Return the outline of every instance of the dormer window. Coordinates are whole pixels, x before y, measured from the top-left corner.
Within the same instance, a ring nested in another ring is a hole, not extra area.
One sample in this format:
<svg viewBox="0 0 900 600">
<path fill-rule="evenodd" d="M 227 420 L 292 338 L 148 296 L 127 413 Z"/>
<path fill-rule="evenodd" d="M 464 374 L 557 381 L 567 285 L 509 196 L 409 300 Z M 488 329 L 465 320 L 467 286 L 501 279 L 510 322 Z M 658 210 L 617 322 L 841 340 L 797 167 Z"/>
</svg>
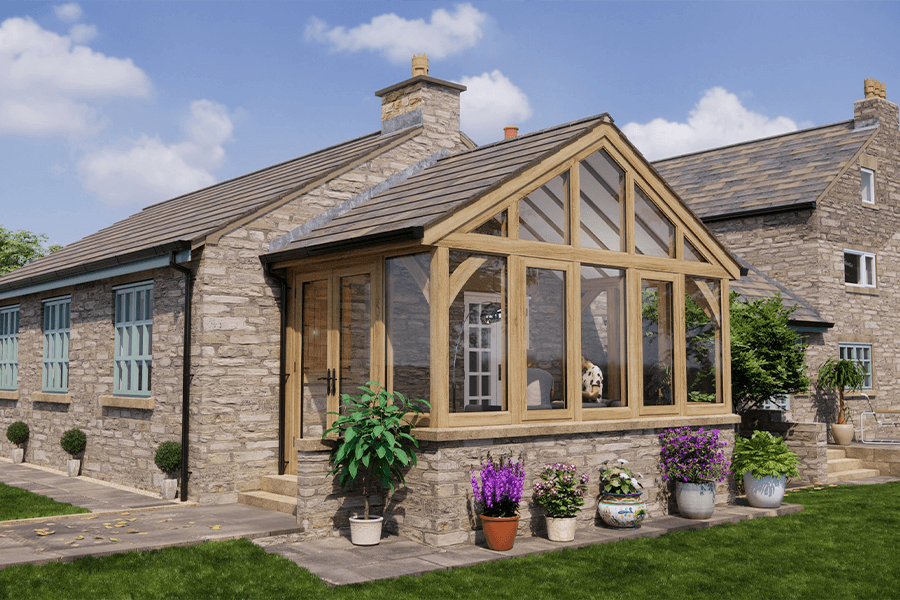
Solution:
<svg viewBox="0 0 900 600">
<path fill-rule="evenodd" d="M 849 285 L 873 288 L 876 287 L 875 281 L 875 254 L 866 252 L 844 249 L 845 284 Z"/>
<path fill-rule="evenodd" d="M 871 169 L 865 168 L 861 168 L 861 187 L 862 201 L 867 204 L 875 204 L 875 172 Z"/>
</svg>

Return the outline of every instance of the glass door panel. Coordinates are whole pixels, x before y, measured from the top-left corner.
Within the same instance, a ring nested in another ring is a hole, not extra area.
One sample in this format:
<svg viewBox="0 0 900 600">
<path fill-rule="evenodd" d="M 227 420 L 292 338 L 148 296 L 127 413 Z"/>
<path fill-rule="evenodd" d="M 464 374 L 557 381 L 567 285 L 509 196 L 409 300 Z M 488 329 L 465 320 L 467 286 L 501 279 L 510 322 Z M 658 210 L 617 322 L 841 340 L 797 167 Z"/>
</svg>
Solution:
<svg viewBox="0 0 900 600">
<path fill-rule="evenodd" d="M 340 335 L 340 367 L 337 393 L 355 396 L 360 393 L 359 387 L 365 386 L 370 379 L 371 333 L 371 278 L 369 273 L 340 277 L 340 303 L 339 307 Z"/>
<path fill-rule="evenodd" d="M 300 421 L 303 425 L 299 436 L 293 431 L 288 436 L 291 441 L 289 451 L 293 454 L 293 437 L 312 438 L 321 437 L 326 427 L 327 402 L 329 393 L 331 372 L 328 363 L 328 279 L 302 282 L 301 287 L 301 409 Z"/>
<path fill-rule="evenodd" d="M 565 383 L 567 378 L 566 343 L 566 272 L 561 270 L 526 267 L 527 329 L 527 381 L 526 394 L 528 411 L 537 411 L 566 409 L 568 403 Z"/>
<path fill-rule="evenodd" d="M 643 407 L 675 406 L 674 385 L 674 344 L 673 282 L 646 279 L 641 281 L 642 351 L 642 369 Z"/>
</svg>

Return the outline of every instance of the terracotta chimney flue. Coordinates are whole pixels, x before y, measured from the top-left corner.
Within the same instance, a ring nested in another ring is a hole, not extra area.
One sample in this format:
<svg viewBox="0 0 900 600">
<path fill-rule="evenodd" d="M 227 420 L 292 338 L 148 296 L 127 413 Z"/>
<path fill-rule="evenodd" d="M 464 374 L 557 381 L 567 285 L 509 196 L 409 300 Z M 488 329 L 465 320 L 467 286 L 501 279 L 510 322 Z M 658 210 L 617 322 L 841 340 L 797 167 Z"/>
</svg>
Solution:
<svg viewBox="0 0 900 600">
<path fill-rule="evenodd" d="M 428 76 L 429 72 L 429 62 L 426 54 L 415 54 L 412 59 L 412 77 L 421 76 Z"/>
<path fill-rule="evenodd" d="M 886 87 L 884 83 L 878 81 L 873 78 L 867 78 L 864 83 L 865 99 L 876 98 L 886 99 Z"/>
<path fill-rule="evenodd" d="M 514 126 L 508 126 L 504 128 L 504 139 L 512 139 L 517 137 L 519 127 Z"/>
</svg>

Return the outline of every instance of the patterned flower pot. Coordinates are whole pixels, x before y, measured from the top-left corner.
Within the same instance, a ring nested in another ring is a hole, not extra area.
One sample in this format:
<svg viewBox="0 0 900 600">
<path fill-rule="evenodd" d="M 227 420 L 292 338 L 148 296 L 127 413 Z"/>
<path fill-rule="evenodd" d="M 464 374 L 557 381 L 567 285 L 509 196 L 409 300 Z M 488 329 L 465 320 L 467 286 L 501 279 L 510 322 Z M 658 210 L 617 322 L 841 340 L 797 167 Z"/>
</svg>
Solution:
<svg viewBox="0 0 900 600">
<path fill-rule="evenodd" d="M 549 541 L 565 542 L 574 540 L 576 525 L 576 517 L 567 517 L 557 518 L 546 516 L 546 522 Z"/>
<path fill-rule="evenodd" d="M 697 483 L 676 481 L 676 499 L 679 512 L 682 517 L 690 519 L 707 519 L 712 516 L 715 504 L 715 482 L 705 482 Z"/>
<path fill-rule="evenodd" d="M 647 503 L 641 499 L 642 491 L 631 494 L 602 494 L 598 502 L 598 513 L 600 517 L 607 526 L 618 529 L 634 529 L 638 528 L 647 515 Z"/>
<path fill-rule="evenodd" d="M 360 517 L 350 517 L 351 541 L 354 545 L 365 546 L 378 545 L 380 541 L 383 523 L 383 516 L 366 518 Z"/>
<path fill-rule="evenodd" d="M 512 548 L 515 540 L 518 523 L 520 518 L 519 514 L 513 517 L 490 517 L 481 515 L 482 526 L 486 543 L 490 549 L 498 551 L 504 551 Z"/>
<path fill-rule="evenodd" d="M 770 476 L 757 479 L 749 471 L 743 474 L 743 480 L 747 499 L 750 506 L 762 508 L 776 508 L 781 505 L 785 491 L 786 485 L 786 480 L 785 476 L 777 477 Z"/>
</svg>

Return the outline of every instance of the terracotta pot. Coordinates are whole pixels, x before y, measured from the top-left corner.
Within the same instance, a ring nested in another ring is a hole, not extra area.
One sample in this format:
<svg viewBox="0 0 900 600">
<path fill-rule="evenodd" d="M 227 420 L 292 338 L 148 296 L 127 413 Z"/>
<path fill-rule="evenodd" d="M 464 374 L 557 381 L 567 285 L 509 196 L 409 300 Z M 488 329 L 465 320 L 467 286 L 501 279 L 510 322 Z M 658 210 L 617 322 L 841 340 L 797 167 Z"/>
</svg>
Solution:
<svg viewBox="0 0 900 600">
<path fill-rule="evenodd" d="M 520 518 L 519 514 L 513 517 L 490 517 L 481 515 L 482 526 L 486 543 L 490 549 L 498 551 L 504 551 L 512 548 L 515 540 L 518 523 Z"/>
<path fill-rule="evenodd" d="M 565 517 L 557 518 L 546 516 L 546 522 L 549 541 L 565 542 L 574 540 L 576 527 L 576 517 Z"/>
<path fill-rule="evenodd" d="M 379 545 L 382 531 L 383 521 L 383 516 L 377 516 L 366 519 L 362 517 L 350 517 L 351 541 L 354 545 L 363 546 Z"/>
<path fill-rule="evenodd" d="M 703 482 L 697 483 L 676 481 L 676 499 L 680 516 L 690 519 L 707 519 L 712 516 L 715 504 L 715 482 Z"/>
<path fill-rule="evenodd" d="M 834 440 L 837 445 L 850 445 L 853 439 L 854 429 L 853 425 L 845 423 L 841 424 L 833 423 L 831 426 L 831 430 Z"/>
<path fill-rule="evenodd" d="M 747 499 L 750 506 L 761 508 L 776 508 L 780 506 L 782 502 L 786 487 L 786 476 L 775 477 L 771 476 L 757 479 L 748 471 L 743 476 L 743 480 Z"/>
<path fill-rule="evenodd" d="M 647 515 L 646 502 L 641 499 L 642 492 L 631 494 L 602 494 L 598 502 L 598 513 L 601 519 L 607 526 L 618 529 L 634 529 L 638 528 Z"/>
</svg>

